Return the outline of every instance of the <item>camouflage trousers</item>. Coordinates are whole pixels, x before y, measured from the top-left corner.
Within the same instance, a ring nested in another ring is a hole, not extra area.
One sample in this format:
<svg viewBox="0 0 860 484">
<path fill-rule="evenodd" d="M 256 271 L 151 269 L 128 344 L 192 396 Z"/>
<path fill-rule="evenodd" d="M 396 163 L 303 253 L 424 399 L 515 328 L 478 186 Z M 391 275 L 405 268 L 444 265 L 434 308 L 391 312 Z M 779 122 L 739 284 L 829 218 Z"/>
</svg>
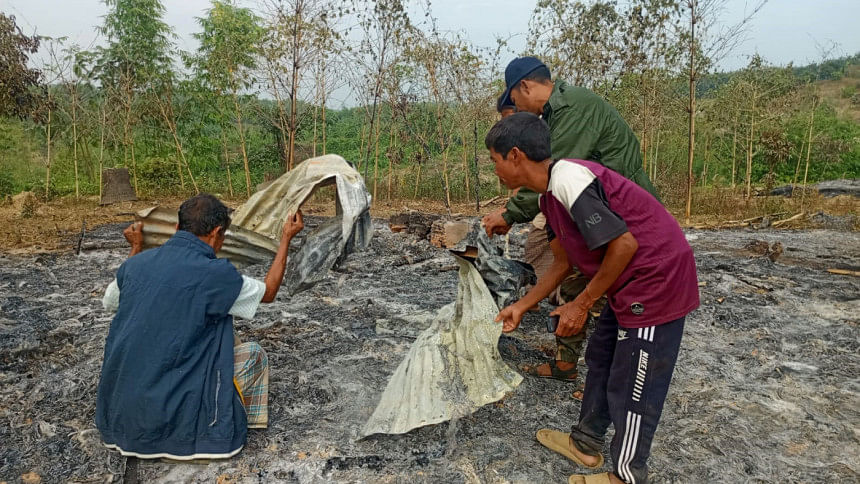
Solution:
<svg viewBox="0 0 860 484">
<path fill-rule="evenodd" d="M 542 277 L 549 269 L 553 263 L 554 257 L 549 245 L 545 228 L 545 220 L 542 215 L 538 215 L 527 236 L 524 254 L 525 262 L 533 267 L 538 278 Z M 582 292 L 589 281 L 581 272 L 574 268 L 574 273 L 568 276 L 547 298 L 550 303 L 557 306 L 562 305 L 573 300 Z M 557 346 L 556 355 L 556 360 L 576 364 L 583 353 L 583 349 L 586 338 L 586 328 L 578 333 L 569 337 L 556 337 Z M 602 305 L 602 298 L 591 311 L 598 311 Z"/>
</svg>

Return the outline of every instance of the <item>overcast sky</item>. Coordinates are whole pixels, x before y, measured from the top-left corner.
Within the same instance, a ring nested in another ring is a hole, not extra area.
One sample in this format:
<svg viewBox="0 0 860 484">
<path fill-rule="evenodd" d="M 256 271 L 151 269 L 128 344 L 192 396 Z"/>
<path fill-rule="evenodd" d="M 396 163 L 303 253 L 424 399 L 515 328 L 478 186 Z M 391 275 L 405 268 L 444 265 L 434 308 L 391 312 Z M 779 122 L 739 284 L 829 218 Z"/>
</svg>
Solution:
<svg viewBox="0 0 860 484">
<path fill-rule="evenodd" d="M 820 46 L 838 45 L 834 56 L 854 54 L 860 51 L 860 0 L 770 0 L 753 20 L 747 33 L 747 40 L 720 63 L 722 69 L 734 69 L 744 66 L 752 54 L 758 52 L 769 62 L 777 64 L 804 64 L 820 60 Z M 528 21 L 536 0 L 433 0 L 432 5 L 440 29 L 463 32 L 475 45 L 491 46 L 496 36 L 511 37 L 512 52 L 520 52 L 525 46 Z M 101 24 L 106 8 L 101 0 L 0 0 L 0 11 L 15 16 L 20 27 L 26 32 L 55 37 L 64 36 L 85 48 L 100 41 L 94 27 Z M 197 46 L 190 33 L 197 31 L 196 19 L 208 8 L 209 0 L 163 0 L 166 10 L 165 20 L 177 33 L 181 49 L 192 50 Z M 728 7 L 723 15 L 727 24 L 741 20 L 749 0 L 727 0 Z M 257 6 L 256 0 L 238 0 L 239 5 Z"/>
</svg>

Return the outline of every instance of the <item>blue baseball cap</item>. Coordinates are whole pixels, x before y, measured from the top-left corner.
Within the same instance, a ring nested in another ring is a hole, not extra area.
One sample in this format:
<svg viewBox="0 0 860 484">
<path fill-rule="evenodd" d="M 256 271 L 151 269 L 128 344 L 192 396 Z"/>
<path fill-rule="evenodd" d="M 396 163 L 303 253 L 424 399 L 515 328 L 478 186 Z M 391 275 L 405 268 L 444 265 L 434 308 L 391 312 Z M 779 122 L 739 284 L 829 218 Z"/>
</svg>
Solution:
<svg viewBox="0 0 860 484">
<path fill-rule="evenodd" d="M 510 90 L 514 87 L 530 73 L 541 67 L 547 67 L 537 57 L 530 56 L 516 58 L 509 63 L 505 70 L 505 77 L 506 89 L 501 98 L 499 104 L 502 105 L 514 105 L 510 95 Z"/>
</svg>

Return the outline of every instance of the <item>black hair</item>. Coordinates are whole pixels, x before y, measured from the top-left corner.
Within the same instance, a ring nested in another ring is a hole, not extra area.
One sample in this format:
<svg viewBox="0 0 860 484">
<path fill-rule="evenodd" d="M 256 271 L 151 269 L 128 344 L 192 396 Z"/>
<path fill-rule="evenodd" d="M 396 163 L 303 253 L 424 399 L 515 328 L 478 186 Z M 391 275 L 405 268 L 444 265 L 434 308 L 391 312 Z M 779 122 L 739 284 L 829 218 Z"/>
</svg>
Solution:
<svg viewBox="0 0 860 484">
<path fill-rule="evenodd" d="M 544 84 L 551 82 L 551 75 L 549 69 L 544 65 L 538 67 L 534 70 L 527 74 L 522 80 L 527 80 L 534 81 L 539 83 Z M 518 82 L 516 87 L 520 86 Z"/>
<path fill-rule="evenodd" d="M 531 113 L 519 112 L 506 117 L 499 121 L 490 129 L 485 138 L 486 147 L 493 150 L 506 158 L 511 149 L 516 146 L 520 150 L 532 161 L 541 162 L 551 157 L 550 142 L 550 132 L 548 126 L 542 119 Z"/>
<path fill-rule="evenodd" d="M 182 203 L 179 210 L 178 217 L 178 230 L 184 230 L 198 236 L 204 236 L 208 234 L 217 227 L 222 227 L 221 233 L 225 234 L 231 223 L 229 215 L 230 210 L 221 201 L 211 194 L 202 193 L 189 199 Z"/>
<path fill-rule="evenodd" d="M 497 100 L 497 112 L 500 113 L 506 109 L 511 109 L 516 110 L 516 106 L 514 105 L 512 101 L 509 101 L 510 97 L 507 97 L 508 102 L 506 102 L 506 97 L 504 92 Z"/>
</svg>

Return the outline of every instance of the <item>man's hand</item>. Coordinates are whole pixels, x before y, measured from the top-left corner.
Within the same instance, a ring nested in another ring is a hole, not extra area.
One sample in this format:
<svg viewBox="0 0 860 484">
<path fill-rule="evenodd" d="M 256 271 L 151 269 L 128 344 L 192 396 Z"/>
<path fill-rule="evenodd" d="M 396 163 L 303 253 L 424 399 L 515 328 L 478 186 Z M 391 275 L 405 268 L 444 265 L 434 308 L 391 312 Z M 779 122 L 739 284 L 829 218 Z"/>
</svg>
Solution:
<svg viewBox="0 0 860 484">
<path fill-rule="evenodd" d="M 495 322 L 503 322 L 503 332 L 508 333 L 517 329 L 521 322 L 525 310 L 523 310 L 517 302 L 506 307 L 498 313 L 495 319 Z"/>
<path fill-rule="evenodd" d="M 131 246 L 131 252 L 128 257 L 130 257 L 142 251 L 143 247 L 143 223 L 138 221 L 127 227 L 122 233 Z"/>
<path fill-rule="evenodd" d="M 492 238 L 494 234 L 502 235 L 507 234 L 511 227 L 505 220 L 502 215 L 506 210 L 504 207 L 486 215 L 482 218 L 481 222 L 486 231 L 488 237 Z"/>
<path fill-rule="evenodd" d="M 589 293 L 587 286 L 573 301 L 564 305 L 560 306 L 550 313 L 551 316 L 559 315 L 559 324 L 554 334 L 559 337 L 568 337 L 578 333 L 583 329 L 589 315 L 589 311 L 596 301 Z"/>
<path fill-rule="evenodd" d="M 303 217 L 301 210 L 299 210 L 294 214 L 289 214 L 284 224 L 282 231 L 282 239 L 290 240 L 304 228 Z"/>
</svg>

